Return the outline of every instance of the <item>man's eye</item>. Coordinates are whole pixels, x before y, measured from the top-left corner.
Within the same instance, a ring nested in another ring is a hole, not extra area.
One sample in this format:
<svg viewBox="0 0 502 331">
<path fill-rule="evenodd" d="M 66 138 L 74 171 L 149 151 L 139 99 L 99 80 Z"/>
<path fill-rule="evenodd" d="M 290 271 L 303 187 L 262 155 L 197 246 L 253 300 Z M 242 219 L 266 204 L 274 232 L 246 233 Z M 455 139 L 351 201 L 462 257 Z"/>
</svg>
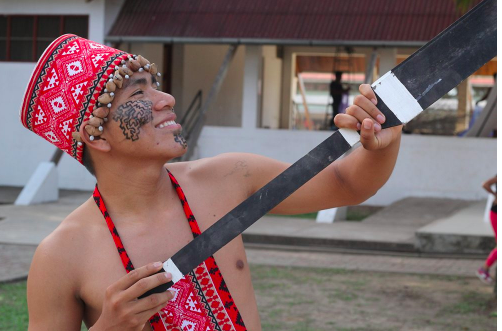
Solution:
<svg viewBox="0 0 502 331">
<path fill-rule="evenodd" d="M 132 94 L 132 96 L 134 96 L 139 94 L 143 94 L 143 91 L 141 90 L 139 90 Z"/>
</svg>

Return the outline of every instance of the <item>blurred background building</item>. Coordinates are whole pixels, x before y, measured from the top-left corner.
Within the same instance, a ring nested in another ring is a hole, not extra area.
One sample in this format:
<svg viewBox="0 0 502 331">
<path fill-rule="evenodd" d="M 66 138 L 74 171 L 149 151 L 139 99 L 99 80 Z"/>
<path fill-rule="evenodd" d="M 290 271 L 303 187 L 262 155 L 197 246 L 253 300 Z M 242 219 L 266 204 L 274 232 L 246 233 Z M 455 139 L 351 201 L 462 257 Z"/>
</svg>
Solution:
<svg viewBox="0 0 502 331">
<path fill-rule="evenodd" d="M 0 186 L 24 186 L 40 162 L 50 160 L 55 147 L 23 129 L 17 116 L 26 84 L 38 58 L 49 43 L 62 33 L 73 33 L 147 58 L 158 65 L 162 74 L 162 89 L 175 97 L 178 120 L 184 119 L 192 139 L 192 158 L 207 157 L 233 151 L 257 153 L 292 163 L 329 135 L 331 112 L 329 86 L 336 71 L 342 71 L 342 85 L 351 88 L 343 103 L 350 105 L 361 83 L 372 82 L 401 62 L 462 15 L 454 0 L 373 0 L 257 1 L 91 0 L 34 0 L 12 1 L 0 0 L 0 93 L 2 119 L 0 158 L 1 162 Z M 388 183 L 367 204 L 386 205 L 408 196 L 424 196 L 469 199 L 480 199 L 485 196 L 479 183 L 496 173 L 496 104 L 496 93 L 488 94 L 495 83 L 496 59 L 494 59 L 407 125 L 396 169 Z M 58 164 L 60 188 L 92 189 L 96 180 L 67 155 Z M 198 133 L 197 119 L 204 108 L 208 114 Z"/>
</svg>

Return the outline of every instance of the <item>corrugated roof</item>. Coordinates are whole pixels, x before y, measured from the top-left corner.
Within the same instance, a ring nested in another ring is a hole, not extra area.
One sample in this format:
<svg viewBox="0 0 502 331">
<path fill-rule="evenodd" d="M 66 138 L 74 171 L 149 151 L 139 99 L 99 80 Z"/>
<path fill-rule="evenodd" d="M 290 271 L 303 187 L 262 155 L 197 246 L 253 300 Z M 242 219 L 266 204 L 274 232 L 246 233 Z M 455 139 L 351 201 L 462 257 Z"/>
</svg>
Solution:
<svg viewBox="0 0 502 331">
<path fill-rule="evenodd" d="M 312 44 L 396 44 L 403 45 L 422 44 L 431 39 L 457 19 L 460 15 L 453 0 L 272 0 L 161 0 L 126 0 L 117 19 L 107 37 L 108 41 L 220 42 Z"/>
</svg>

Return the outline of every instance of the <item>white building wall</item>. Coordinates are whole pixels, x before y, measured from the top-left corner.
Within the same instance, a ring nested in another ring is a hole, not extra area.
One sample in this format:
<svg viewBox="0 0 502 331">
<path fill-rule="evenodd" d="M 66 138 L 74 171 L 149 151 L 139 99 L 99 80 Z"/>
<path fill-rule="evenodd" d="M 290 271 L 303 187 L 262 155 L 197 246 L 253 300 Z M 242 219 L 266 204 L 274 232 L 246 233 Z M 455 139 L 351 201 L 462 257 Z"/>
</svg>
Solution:
<svg viewBox="0 0 502 331">
<path fill-rule="evenodd" d="M 141 55 L 147 59 L 152 63 L 156 64 L 159 72 L 163 74 L 164 72 L 164 45 L 159 43 L 123 43 L 118 46 L 118 49 L 128 52 L 132 54 Z"/>
<path fill-rule="evenodd" d="M 433 136 L 403 135 L 401 149 L 394 172 L 389 180 L 376 195 L 363 203 L 370 205 L 387 205 L 406 197 L 430 197 L 464 199 L 483 199 L 487 195 L 481 187 L 482 182 L 496 173 L 496 140 L 486 138 L 465 138 Z M 316 132 L 281 130 L 224 128 L 220 127 L 205 127 L 199 140 L 199 149 L 200 157 L 209 157 L 228 152 L 245 152 L 259 154 L 283 161 L 293 163 L 329 136 L 330 132 Z"/>
<path fill-rule="evenodd" d="M 224 45 L 176 45 L 176 47 L 184 47 L 183 53 L 183 68 L 173 66 L 173 77 L 179 77 L 178 71 L 182 71 L 182 80 L 183 85 L 182 96 L 173 94 L 176 99 L 182 98 L 182 103 L 183 109 L 179 109 L 180 113 L 184 112 L 199 89 L 203 89 L 203 100 L 207 97 L 217 73 L 228 50 L 228 46 Z M 242 113 L 241 111 L 243 96 L 244 64 L 245 46 L 240 45 L 237 50 L 218 95 L 208 111 L 207 116 L 208 125 L 233 126 L 237 127 L 241 126 Z M 174 86 L 180 82 L 172 81 L 173 91 L 177 90 Z M 174 52 L 180 53 L 178 49 Z"/>
<path fill-rule="evenodd" d="M 0 135 L 0 185 L 24 186 L 40 162 L 49 161 L 56 148 L 45 140 L 30 132 L 23 127 L 19 119 L 19 111 L 27 83 L 36 63 L 10 62 L 0 62 L 0 71 L 2 75 L 0 82 L 0 99 L 2 103 L 0 110 L 2 117 L 2 129 Z M 89 15 L 89 39 L 102 43 L 104 39 L 105 21 L 112 21 L 117 13 L 116 6 L 121 4 L 119 0 L 108 0 L 115 9 L 105 14 L 105 0 L 95 0 L 88 3 L 82 0 L 23 0 L 22 3 L 18 1 L 0 0 L 0 14 L 56 15 L 60 14 Z M 75 160 L 65 153 L 58 166 L 60 188 L 92 189 L 95 182 L 94 178 Z"/>
<path fill-rule="evenodd" d="M 185 90 L 184 77 L 184 59 L 185 45 L 181 44 L 173 44 L 172 51 L 172 59 L 171 66 L 172 70 L 171 81 L 171 88 L 172 94 L 176 100 L 176 105 L 175 107 L 177 115 L 180 119 L 189 104 L 185 105 L 183 98 L 183 91 Z"/>
</svg>

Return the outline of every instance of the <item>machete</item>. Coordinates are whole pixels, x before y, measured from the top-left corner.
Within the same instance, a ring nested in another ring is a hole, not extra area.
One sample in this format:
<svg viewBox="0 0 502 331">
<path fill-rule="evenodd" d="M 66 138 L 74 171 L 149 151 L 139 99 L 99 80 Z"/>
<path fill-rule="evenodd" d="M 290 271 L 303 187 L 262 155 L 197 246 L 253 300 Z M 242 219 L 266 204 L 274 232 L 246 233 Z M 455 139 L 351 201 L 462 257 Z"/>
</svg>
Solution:
<svg viewBox="0 0 502 331">
<path fill-rule="evenodd" d="M 386 122 L 382 124 L 383 129 L 400 125 L 408 122 L 429 106 L 472 74 L 496 55 L 496 0 L 484 0 L 396 67 L 381 77 L 371 85 L 377 97 L 377 107 L 386 117 Z M 231 211 L 180 250 L 164 263 L 161 272 L 169 272 L 174 276 L 172 281 L 157 287 L 145 293 L 141 297 L 166 290 L 205 260 L 224 246 L 320 172 L 359 142 L 359 134 L 354 130 L 340 129 Z"/>
</svg>

